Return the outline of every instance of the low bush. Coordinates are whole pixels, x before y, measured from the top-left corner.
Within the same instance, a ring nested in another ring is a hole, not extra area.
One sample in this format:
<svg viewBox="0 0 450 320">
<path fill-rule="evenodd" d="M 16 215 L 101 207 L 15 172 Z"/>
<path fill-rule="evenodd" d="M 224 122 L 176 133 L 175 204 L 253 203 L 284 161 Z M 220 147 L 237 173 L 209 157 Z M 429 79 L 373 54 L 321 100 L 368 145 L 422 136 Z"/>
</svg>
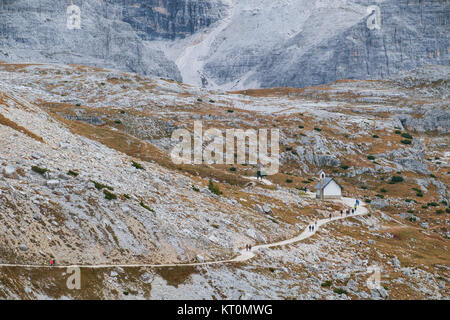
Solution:
<svg viewBox="0 0 450 320">
<path fill-rule="evenodd" d="M 328 280 L 324 281 L 321 285 L 321 287 L 330 287 L 332 285 L 332 281 L 331 280 Z"/>
<path fill-rule="evenodd" d="M 146 171 L 145 170 L 145 168 L 140 164 L 134 161 L 132 161 L 132 166 L 136 168 L 137 169 Z"/>
<path fill-rule="evenodd" d="M 72 170 L 69 170 L 67 174 L 71 176 L 76 177 L 80 174 L 79 173 Z"/>
<path fill-rule="evenodd" d="M 218 185 L 214 184 L 214 183 L 210 178 L 208 188 L 212 193 L 217 195 L 221 195 L 222 193 Z"/>
<path fill-rule="evenodd" d="M 341 288 L 336 288 L 338 289 L 334 289 L 333 292 L 340 295 L 345 294 L 347 295 L 347 291 L 345 289 Z"/>
<path fill-rule="evenodd" d="M 140 206 L 151 212 L 155 212 L 154 210 L 149 207 L 142 201 L 140 202 Z"/>
<path fill-rule="evenodd" d="M 106 189 L 104 190 L 103 191 L 103 192 L 105 196 L 106 199 L 109 200 L 113 200 L 117 199 L 117 196 Z"/>
<path fill-rule="evenodd" d="M 92 184 L 93 182 L 95 187 L 97 190 L 107 189 L 111 191 L 114 191 L 114 188 L 110 186 L 104 184 L 91 180 Z"/>
<path fill-rule="evenodd" d="M 375 156 L 371 155 L 367 156 L 367 159 L 370 160 L 375 160 L 376 159 Z"/>
<path fill-rule="evenodd" d="M 404 181 L 403 177 L 399 176 L 393 176 L 391 179 L 390 183 L 392 184 L 399 183 L 403 182 Z"/>
<path fill-rule="evenodd" d="M 402 133 L 401 135 L 403 138 L 410 139 L 410 140 L 413 139 L 412 135 L 411 135 L 408 133 Z"/>
<path fill-rule="evenodd" d="M 401 140 L 401 143 L 407 145 L 409 145 L 413 142 L 410 140 Z"/>
<path fill-rule="evenodd" d="M 32 166 L 31 168 L 33 172 L 34 172 L 38 173 L 42 175 L 49 171 L 48 169 L 39 167 L 37 166 Z"/>
</svg>

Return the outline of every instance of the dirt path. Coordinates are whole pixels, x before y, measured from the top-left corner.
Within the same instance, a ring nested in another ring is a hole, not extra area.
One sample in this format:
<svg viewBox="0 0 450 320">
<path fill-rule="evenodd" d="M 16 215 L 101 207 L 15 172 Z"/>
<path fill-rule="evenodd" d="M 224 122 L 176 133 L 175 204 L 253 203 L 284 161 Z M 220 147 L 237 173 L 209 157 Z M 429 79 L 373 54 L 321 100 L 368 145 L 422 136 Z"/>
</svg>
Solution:
<svg viewBox="0 0 450 320">
<path fill-rule="evenodd" d="M 274 243 L 255 246 L 249 251 L 245 249 L 242 250 L 238 256 L 233 259 L 227 260 L 215 261 L 199 263 L 171 264 L 109 264 L 87 265 L 60 265 L 52 267 L 48 265 L 7 264 L 0 264 L 0 267 L 10 267 L 33 268 L 47 268 L 66 269 L 71 267 L 88 268 L 96 269 L 120 267 L 124 268 L 133 267 L 149 267 L 154 268 L 192 266 L 201 266 L 239 262 L 244 262 L 254 258 L 260 249 L 264 249 L 287 245 L 299 242 L 312 236 L 323 226 L 330 222 L 367 214 L 368 211 L 364 203 L 362 202 L 354 214 L 339 216 L 318 220 L 309 224 L 301 234 L 296 237 L 282 241 Z M 348 198 L 341 198 L 343 199 L 334 201 L 351 208 L 355 205 L 356 199 Z M 309 231 L 309 227 L 314 225 L 314 231 Z"/>
</svg>

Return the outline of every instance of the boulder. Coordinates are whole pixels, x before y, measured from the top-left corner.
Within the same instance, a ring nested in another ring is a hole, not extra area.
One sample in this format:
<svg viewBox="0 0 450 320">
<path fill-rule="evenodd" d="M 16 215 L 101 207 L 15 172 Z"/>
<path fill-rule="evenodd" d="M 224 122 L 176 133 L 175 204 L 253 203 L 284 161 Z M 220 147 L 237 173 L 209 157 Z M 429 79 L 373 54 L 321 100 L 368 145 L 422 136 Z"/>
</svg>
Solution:
<svg viewBox="0 0 450 320">
<path fill-rule="evenodd" d="M 46 184 L 49 188 L 53 189 L 59 186 L 60 181 L 55 179 L 51 179 L 53 180 L 48 180 L 46 183 Z"/>
<path fill-rule="evenodd" d="M 4 177 L 13 179 L 17 179 L 18 178 L 17 169 L 13 166 L 7 166 L 3 168 L 2 172 L 4 176 Z"/>
</svg>

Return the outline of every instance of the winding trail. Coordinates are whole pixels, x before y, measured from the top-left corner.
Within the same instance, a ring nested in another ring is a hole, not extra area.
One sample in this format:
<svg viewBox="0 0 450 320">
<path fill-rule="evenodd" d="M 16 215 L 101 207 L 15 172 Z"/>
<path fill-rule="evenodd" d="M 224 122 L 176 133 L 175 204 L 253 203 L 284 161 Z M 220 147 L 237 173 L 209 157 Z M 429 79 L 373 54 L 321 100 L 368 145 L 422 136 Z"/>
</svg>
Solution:
<svg viewBox="0 0 450 320">
<path fill-rule="evenodd" d="M 319 228 L 330 222 L 358 216 L 366 215 L 368 211 L 364 203 L 361 202 L 354 214 L 338 216 L 319 220 L 308 225 L 302 233 L 296 237 L 282 241 L 273 243 L 255 246 L 250 250 L 243 249 L 238 256 L 232 259 L 228 260 L 215 261 L 198 263 L 170 264 L 109 264 L 87 265 L 56 265 L 58 266 L 40 265 L 14 264 L 0 264 L 0 267 L 40 268 L 52 269 L 83 268 L 87 268 L 96 269 L 122 267 L 120 268 L 139 267 L 146 267 L 155 268 L 172 267 L 195 266 L 204 266 L 209 265 L 242 262 L 248 261 L 255 257 L 258 251 L 264 249 L 287 245 L 299 242 L 313 236 L 317 232 Z M 353 207 L 357 199 L 347 198 L 343 198 L 335 201 L 348 207 Z M 314 231 L 309 231 L 309 226 L 315 225 Z"/>
</svg>

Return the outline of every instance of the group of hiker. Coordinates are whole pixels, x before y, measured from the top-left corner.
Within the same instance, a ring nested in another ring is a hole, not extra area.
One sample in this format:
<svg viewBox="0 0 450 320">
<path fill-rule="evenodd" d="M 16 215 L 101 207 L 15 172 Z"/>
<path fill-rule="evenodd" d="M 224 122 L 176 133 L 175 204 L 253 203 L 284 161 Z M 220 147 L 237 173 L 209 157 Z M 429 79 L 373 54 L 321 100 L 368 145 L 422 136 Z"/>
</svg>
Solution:
<svg viewBox="0 0 450 320">
<path fill-rule="evenodd" d="M 315 221 L 314 224 L 310 225 L 309 226 L 309 230 L 310 232 L 314 232 L 315 228 L 316 230 L 317 225 L 317 221 Z"/>
<path fill-rule="evenodd" d="M 343 217 L 345 213 L 346 216 L 355 214 L 359 205 L 360 205 L 360 201 L 358 200 L 357 199 L 354 205 L 351 209 L 341 210 L 340 211 L 340 216 Z M 313 231 L 314 230 L 314 226 L 309 226 L 309 231 Z M 333 216 L 331 212 L 329 215 L 329 218 L 331 221 Z"/>
<path fill-rule="evenodd" d="M 345 213 L 347 216 L 351 214 L 355 214 L 355 213 L 357 209 L 360 204 L 360 201 L 358 200 L 357 199 L 353 207 L 353 208 L 345 210 Z M 344 210 L 341 210 L 340 213 L 341 218 L 344 214 Z M 330 215 L 330 220 L 331 218 L 331 213 Z"/>
<path fill-rule="evenodd" d="M 251 251 L 252 249 L 252 245 L 247 244 L 246 247 L 246 251 Z"/>
</svg>

